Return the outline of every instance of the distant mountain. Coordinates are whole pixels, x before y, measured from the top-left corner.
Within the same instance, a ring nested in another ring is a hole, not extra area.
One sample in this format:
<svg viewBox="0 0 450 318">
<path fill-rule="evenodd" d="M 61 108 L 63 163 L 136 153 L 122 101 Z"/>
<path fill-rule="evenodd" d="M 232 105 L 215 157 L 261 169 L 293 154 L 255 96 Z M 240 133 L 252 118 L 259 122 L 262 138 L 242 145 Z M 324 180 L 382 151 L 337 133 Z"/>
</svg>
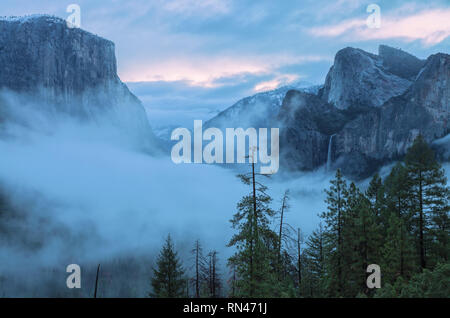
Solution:
<svg viewBox="0 0 450 318">
<path fill-rule="evenodd" d="M 334 64 L 327 75 L 325 84 L 315 92 L 308 91 L 304 89 L 282 89 L 243 99 L 208 122 L 212 127 L 216 124 L 220 127 L 242 127 L 238 124 L 247 123 L 253 127 L 280 127 L 280 164 L 284 169 L 297 170 L 311 170 L 326 164 L 331 169 L 341 168 L 346 175 L 355 178 L 367 177 L 384 163 L 402 157 L 417 135 L 421 134 L 430 142 L 443 137 L 449 133 L 448 121 L 450 117 L 450 55 L 441 53 L 430 56 L 427 60 L 421 60 L 402 50 L 380 45 L 378 56 L 356 48 L 345 48 L 336 53 Z"/>
<path fill-rule="evenodd" d="M 442 53 L 432 55 L 425 60 L 421 60 L 404 51 L 386 46 L 380 46 L 378 54 L 372 54 L 356 48 L 346 48 L 337 52 L 333 65 L 327 75 L 324 85 L 311 87 L 306 83 L 299 83 L 244 98 L 206 122 L 205 126 L 222 128 L 231 127 L 280 127 L 280 168 L 295 170 L 311 170 L 326 164 L 330 169 L 341 168 L 346 175 L 358 178 L 367 177 L 382 164 L 403 156 L 417 135 L 421 134 L 430 142 L 440 139 L 445 140 L 450 130 L 448 124 L 450 116 L 450 55 Z M 48 16 L 37 15 L 17 18 L 0 18 L 0 121 L 17 120 L 13 115 L 30 103 L 37 110 L 51 115 L 58 114 L 101 125 L 104 122 L 114 125 L 127 135 L 131 135 L 143 149 L 150 149 L 157 139 L 149 126 L 145 111 L 141 103 L 118 77 L 117 72 L 114 43 L 77 28 L 68 28 L 64 19 Z M 446 158 L 447 151 L 440 151 L 441 158 Z M 436 147 L 443 145 L 441 141 L 435 143 Z"/>
<path fill-rule="evenodd" d="M 294 89 L 315 94 L 317 93 L 321 86 L 315 86 L 307 82 L 301 81 L 292 84 L 284 86 L 274 90 L 259 93 L 242 99 L 218 114 L 214 117 L 205 123 L 205 127 L 215 127 L 219 128 L 234 127 L 240 127 L 244 128 L 251 127 L 267 127 L 268 120 L 275 119 L 279 112 L 287 91 Z"/>
<path fill-rule="evenodd" d="M 329 73 L 324 87 L 317 96 L 294 91 L 288 92 L 279 115 L 283 128 L 281 136 L 281 147 L 285 164 L 294 169 L 312 169 L 324 164 L 330 157 L 333 162 L 332 166 L 342 168 L 345 173 L 356 178 L 368 176 L 383 163 L 402 157 L 419 133 L 430 142 L 449 134 L 448 121 L 450 117 L 450 55 L 441 53 L 430 56 L 426 61 L 421 61 L 402 51 L 381 46 L 379 55 L 375 56 L 358 49 L 346 48 L 336 54 L 335 62 Z"/>
<path fill-rule="evenodd" d="M 359 49 L 347 48 L 340 50 L 336 55 L 334 63 L 329 72 L 326 78 L 324 87 L 319 94 L 326 101 L 341 109 L 357 104 L 369 106 L 380 106 L 393 96 L 401 95 L 411 85 L 415 75 L 417 75 L 424 62 L 403 51 L 384 46 L 380 46 L 379 55 L 372 54 Z"/>
<path fill-rule="evenodd" d="M 105 120 L 139 139 L 142 146 L 154 139 L 145 111 L 139 99 L 130 92 L 125 84 L 119 79 L 117 72 L 114 43 L 78 28 L 69 28 L 63 19 L 46 15 L 33 15 L 25 17 L 0 18 L 0 93 L 0 111 L 3 117 L 8 116 L 8 111 L 27 103 L 37 104 L 41 111 L 63 114 L 84 120 L 99 123 Z"/>
</svg>

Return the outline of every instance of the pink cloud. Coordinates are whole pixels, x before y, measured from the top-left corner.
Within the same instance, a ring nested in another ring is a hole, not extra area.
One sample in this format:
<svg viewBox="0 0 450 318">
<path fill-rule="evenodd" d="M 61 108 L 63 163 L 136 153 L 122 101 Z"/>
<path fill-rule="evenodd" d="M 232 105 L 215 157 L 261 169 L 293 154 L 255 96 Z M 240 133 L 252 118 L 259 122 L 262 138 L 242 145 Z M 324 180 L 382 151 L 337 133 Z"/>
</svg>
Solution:
<svg viewBox="0 0 450 318">
<path fill-rule="evenodd" d="M 181 13 L 185 15 L 207 15 L 226 14 L 231 11 L 231 2 L 228 0 L 170 0 L 163 0 L 162 8 L 168 11 L 177 13 Z"/>
<path fill-rule="evenodd" d="M 276 76 L 273 80 L 266 81 L 259 83 L 254 87 L 254 91 L 257 92 L 261 92 L 273 90 L 285 85 L 289 84 L 299 79 L 300 77 L 299 75 L 293 74 L 284 74 Z"/>
<path fill-rule="evenodd" d="M 346 20 L 338 24 L 313 28 L 309 30 L 314 36 L 333 37 L 337 37 L 341 36 L 346 39 L 359 40 L 369 40 L 388 39 L 395 38 L 407 41 L 421 40 L 423 44 L 427 46 L 438 44 L 450 36 L 450 9 L 433 9 L 424 11 L 406 16 L 402 15 L 390 16 L 381 15 L 381 27 L 378 29 L 367 27 L 365 19 L 354 19 Z"/>
<path fill-rule="evenodd" d="M 271 56 L 226 56 L 176 57 L 167 57 L 166 59 L 153 62 L 143 61 L 129 66 L 120 72 L 121 79 L 127 82 L 154 81 L 165 81 L 169 82 L 178 81 L 187 81 L 191 86 L 215 87 L 222 85 L 217 81 L 223 78 L 227 78 L 244 75 L 269 75 L 273 74 L 277 77 L 273 80 L 280 83 L 285 82 L 290 82 L 288 77 L 279 77 L 277 69 L 286 65 L 299 64 L 307 62 L 321 61 L 325 60 L 332 61 L 332 57 L 316 56 L 269 55 Z M 264 86 L 276 85 L 272 82 L 258 88 L 260 89 Z"/>
<path fill-rule="evenodd" d="M 121 78 L 125 81 L 132 82 L 145 81 L 149 82 L 156 81 L 165 81 L 169 82 L 176 81 L 185 81 L 194 86 L 213 87 L 217 86 L 216 81 L 221 78 L 247 74 L 263 74 L 269 72 L 269 67 L 255 61 L 240 59 L 233 59 L 222 57 L 217 58 L 206 58 L 202 59 L 194 58 L 189 59 L 181 58 L 170 58 L 154 64 L 153 63 L 129 68 L 121 73 Z"/>
</svg>

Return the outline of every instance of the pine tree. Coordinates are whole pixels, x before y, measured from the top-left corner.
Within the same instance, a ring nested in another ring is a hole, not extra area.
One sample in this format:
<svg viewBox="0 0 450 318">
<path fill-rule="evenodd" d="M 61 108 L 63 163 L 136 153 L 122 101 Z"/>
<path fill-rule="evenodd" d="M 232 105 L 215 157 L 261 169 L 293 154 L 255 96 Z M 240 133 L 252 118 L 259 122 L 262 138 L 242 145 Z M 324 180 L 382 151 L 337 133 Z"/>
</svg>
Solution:
<svg viewBox="0 0 450 318">
<path fill-rule="evenodd" d="M 408 151 L 405 157 L 405 162 L 408 173 L 408 177 L 411 181 L 414 204 L 414 208 L 413 213 L 417 220 L 417 226 L 416 230 L 418 238 L 418 243 L 419 257 L 421 269 L 426 268 L 427 264 L 427 250 L 433 239 L 433 231 L 428 227 L 433 220 L 432 217 L 436 217 L 433 222 L 438 223 L 437 219 L 441 219 L 444 224 L 448 218 L 448 192 L 445 175 L 440 164 L 436 161 L 434 152 L 429 146 L 420 134 L 415 140 L 412 146 Z M 439 244 L 446 244 L 445 240 L 448 235 L 444 234 L 447 230 L 444 225 L 444 231 Z"/>
<path fill-rule="evenodd" d="M 278 239 L 278 247 L 277 245 L 278 251 L 278 263 L 281 264 L 282 250 L 282 246 L 284 235 L 284 230 L 283 226 L 285 226 L 285 214 L 288 210 L 290 207 L 288 201 L 289 203 L 289 190 L 286 190 L 283 196 L 282 201 L 280 212 L 280 221 Z"/>
<path fill-rule="evenodd" d="M 298 274 L 297 269 L 294 263 L 295 261 L 294 257 L 291 256 L 288 251 L 284 249 L 281 254 L 280 278 L 281 282 L 288 282 L 290 283 L 297 280 Z"/>
<path fill-rule="evenodd" d="M 0 237 L 4 235 L 8 230 L 8 228 L 5 221 L 9 218 L 14 216 L 15 215 L 11 213 L 11 209 L 4 195 L 1 191 L 1 188 L 0 190 Z"/>
<path fill-rule="evenodd" d="M 201 295 L 201 284 L 205 281 L 206 263 L 205 257 L 203 255 L 203 250 L 200 241 L 196 239 L 194 247 L 191 251 L 194 259 L 194 276 L 191 280 L 194 286 L 194 293 L 195 291 L 194 297 L 199 298 Z"/>
<path fill-rule="evenodd" d="M 384 186 L 386 190 L 386 202 L 388 213 L 386 219 L 390 217 L 390 214 L 394 213 L 399 217 L 403 218 L 409 231 L 412 230 L 412 223 L 411 218 L 415 212 L 411 212 L 414 206 L 414 201 L 412 191 L 412 184 L 409 178 L 407 168 L 401 163 L 397 163 L 392 169 L 389 175 L 386 179 Z"/>
<path fill-rule="evenodd" d="M 281 272 L 279 273 L 279 277 L 277 289 L 280 291 L 276 296 L 287 298 L 291 298 L 301 295 L 300 288 L 298 281 L 299 275 L 298 268 L 299 270 L 298 264 L 302 264 L 300 268 L 302 272 L 301 276 L 303 276 L 304 271 L 303 260 L 303 254 L 301 254 L 302 260 L 299 262 L 285 249 L 283 249 L 281 259 Z M 302 278 L 302 282 L 304 281 Z"/>
<path fill-rule="evenodd" d="M 209 295 L 209 297 L 215 298 L 220 297 L 221 290 L 222 288 L 222 284 L 221 279 L 218 268 L 218 259 L 217 254 L 219 253 L 215 250 L 214 250 L 209 253 L 208 254 L 208 259 L 207 284 Z"/>
<path fill-rule="evenodd" d="M 327 282 L 330 295 L 340 295 L 342 291 L 343 287 L 343 220 L 345 209 L 345 198 L 347 194 L 347 185 L 341 173 L 340 169 L 338 169 L 334 179 L 330 181 L 331 184 L 329 190 L 325 190 L 327 197 L 325 201 L 327 204 L 327 210 L 320 215 L 325 222 L 326 227 L 325 236 L 325 243 L 330 254 L 329 261 L 327 264 Z"/>
<path fill-rule="evenodd" d="M 384 281 L 393 284 L 398 277 L 409 278 L 417 271 L 417 254 L 414 248 L 413 232 L 414 224 L 413 216 L 415 212 L 414 207 L 414 197 L 412 191 L 412 184 L 409 178 L 407 168 L 401 163 L 397 163 L 392 169 L 384 184 L 386 191 L 386 202 L 387 208 L 385 218 L 385 231 L 383 231 L 385 237 L 384 246 L 380 249 L 383 256 L 382 266 L 386 269 L 383 272 Z"/>
<path fill-rule="evenodd" d="M 406 280 L 401 277 L 400 276 L 394 284 L 387 283 L 384 287 L 377 290 L 375 296 L 381 298 L 388 298 L 386 297 L 397 298 L 399 297 L 404 298 L 447 298 L 450 293 L 450 264 L 446 263 L 447 264 L 438 264 L 432 272 L 426 269 L 421 273 L 416 273 L 411 279 Z"/>
<path fill-rule="evenodd" d="M 445 263 L 449 262 L 450 258 L 450 225 L 449 212 L 450 208 L 449 204 L 450 200 L 450 192 L 447 186 L 444 193 L 440 193 L 443 194 L 442 199 L 442 203 L 433 207 L 431 215 L 431 220 L 430 233 L 433 237 L 431 249 L 431 253 L 433 258 L 433 264 L 440 263 Z M 441 186 L 439 191 L 444 191 L 444 190 Z"/>
<path fill-rule="evenodd" d="M 157 267 L 153 269 L 153 276 L 151 280 L 153 291 L 149 296 L 160 298 L 172 298 L 183 297 L 185 293 L 185 288 L 186 282 L 183 276 L 184 272 L 181 264 L 174 247 L 171 237 L 169 234 L 159 255 L 156 263 Z"/>
<path fill-rule="evenodd" d="M 373 213 L 377 218 L 381 218 L 383 208 L 385 202 L 384 189 L 381 178 L 377 172 L 372 178 L 366 193 L 366 197 L 369 199 Z"/>
<path fill-rule="evenodd" d="M 365 195 L 361 193 L 354 183 L 351 183 L 345 197 L 346 198 L 345 211 L 343 221 L 343 251 L 345 291 L 343 291 L 343 295 L 353 297 L 359 294 L 368 293 L 366 286 L 366 269 L 369 264 L 380 263 L 381 259 L 380 251 L 382 239 L 380 234 L 381 230 L 380 226 L 377 221 L 377 213 L 371 209 L 371 202 Z"/>
<path fill-rule="evenodd" d="M 361 290 L 361 284 L 364 280 L 365 272 L 364 264 L 367 258 L 367 243 L 364 237 L 362 226 L 358 222 L 359 215 L 363 198 L 353 181 L 344 194 L 345 203 L 342 215 L 341 228 L 341 243 L 342 286 L 340 296 L 353 297 L 357 295 Z"/>
<path fill-rule="evenodd" d="M 230 286 L 229 295 L 230 298 L 235 298 L 240 293 L 238 293 L 236 265 L 233 260 L 232 258 L 228 263 L 227 265 L 228 265 L 230 277 L 227 281 L 228 285 Z"/>
<path fill-rule="evenodd" d="M 433 288 L 426 282 L 427 277 L 434 277 L 434 273 L 423 267 L 436 268 L 436 275 L 440 280 L 447 270 L 449 251 L 449 201 L 450 193 L 444 171 L 434 158 L 433 152 L 423 139 L 418 137 L 408 152 L 403 163 L 397 163 L 383 183 L 379 175 L 375 174 L 364 194 L 352 182 L 348 187 L 339 170 L 332 182 L 326 193 L 327 210 L 320 215 L 326 226 L 323 231 L 317 230 L 309 238 L 302 262 L 302 295 L 306 297 L 313 296 L 352 297 L 384 296 L 395 297 L 418 297 L 420 293 L 442 295 L 446 289 L 436 278 Z M 366 269 L 369 264 L 380 264 L 382 269 L 383 291 L 368 290 L 366 286 Z"/>
<path fill-rule="evenodd" d="M 302 283 L 302 250 L 301 246 L 303 242 L 303 241 L 300 228 L 298 228 L 297 231 L 297 238 L 296 242 L 297 248 L 297 276 L 298 286 L 300 287 Z"/>
<path fill-rule="evenodd" d="M 318 229 L 313 232 L 309 237 L 306 243 L 307 247 L 305 251 L 305 263 L 306 263 L 310 289 L 309 295 L 312 297 L 314 296 L 321 297 L 325 296 L 323 284 L 324 282 L 326 266 L 326 257 L 327 253 L 325 245 L 325 237 L 323 228 L 321 223 L 319 223 Z"/>
<path fill-rule="evenodd" d="M 416 260 L 416 254 L 414 250 L 414 243 L 412 238 L 406 227 L 404 218 L 401 217 L 395 213 L 391 213 L 389 220 L 389 226 L 386 232 L 386 237 L 384 245 L 381 249 L 382 257 L 382 261 L 380 264 L 383 269 L 383 281 L 386 283 L 394 284 L 398 277 L 408 279 L 417 271 Z"/>
<path fill-rule="evenodd" d="M 316 274 L 318 278 L 322 278 L 324 273 L 325 265 L 325 258 L 324 233 L 321 222 L 319 223 L 318 229 L 313 232 L 308 239 L 307 243 L 307 248 L 306 253 L 311 261 L 311 267 L 312 271 Z"/>
<path fill-rule="evenodd" d="M 274 217 L 275 213 L 270 207 L 272 198 L 266 194 L 267 188 L 262 184 L 256 181 L 254 170 L 254 166 L 252 163 L 252 172 L 251 176 L 243 175 L 238 176 L 244 184 L 252 186 L 252 192 L 241 199 L 237 206 L 237 212 L 231 221 L 232 227 L 239 231 L 231 239 L 227 246 L 236 246 L 237 252 L 229 259 L 229 263 L 236 265 L 236 270 L 238 278 L 236 282 L 237 286 L 238 296 L 249 297 L 259 297 L 276 296 L 276 271 L 278 238 L 275 232 L 270 229 L 270 218 Z"/>
<path fill-rule="evenodd" d="M 365 193 L 365 196 L 369 202 L 370 207 L 369 208 L 371 217 L 379 226 L 379 233 L 378 237 L 380 246 L 384 243 L 383 239 L 385 235 L 385 230 L 387 226 L 387 220 L 388 214 L 387 207 L 386 188 L 379 174 L 375 173 L 370 183 L 368 188 Z"/>
<path fill-rule="evenodd" d="M 358 242 L 363 262 L 363 269 L 365 270 L 369 264 L 378 263 L 381 261 L 381 255 L 380 250 L 384 242 L 383 229 L 382 224 L 378 223 L 380 219 L 376 210 L 371 209 L 370 202 L 363 194 L 359 193 L 359 201 L 357 207 L 356 206 L 358 215 L 356 222 L 356 228 L 358 232 Z M 363 285 L 365 285 L 364 281 Z"/>
</svg>

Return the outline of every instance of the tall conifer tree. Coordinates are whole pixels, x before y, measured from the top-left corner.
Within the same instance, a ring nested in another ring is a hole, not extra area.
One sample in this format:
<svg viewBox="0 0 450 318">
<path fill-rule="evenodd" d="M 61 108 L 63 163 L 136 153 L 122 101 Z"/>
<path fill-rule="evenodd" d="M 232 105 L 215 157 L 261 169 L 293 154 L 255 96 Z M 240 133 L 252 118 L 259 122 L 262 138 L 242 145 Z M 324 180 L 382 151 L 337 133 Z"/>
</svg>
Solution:
<svg viewBox="0 0 450 318">
<path fill-rule="evenodd" d="M 415 140 L 412 146 L 408 151 L 405 157 L 405 162 L 408 173 L 408 176 L 411 181 L 414 204 L 413 214 L 417 220 L 417 227 L 418 245 L 420 265 L 423 270 L 427 265 L 427 250 L 430 249 L 434 238 L 433 232 L 430 227 L 430 222 L 435 222 L 441 220 L 446 223 L 448 219 L 448 196 L 445 176 L 441 166 L 436 160 L 434 152 L 429 146 L 420 134 Z M 446 244 L 442 240 L 439 244 Z M 444 227 L 444 231 L 448 230 Z"/>
<path fill-rule="evenodd" d="M 184 272 L 180 261 L 175 250 L 171 237 L 169 234 L 161 250 L 156 263 L 157 267 L 153 269 L 153 276 L 151 280 L 153 291 L 150 296 L 158 298 L 172 298 L 183 297 L 185 294 L 185 290 L 186 282 L 183 276 Z"/>
</svg>

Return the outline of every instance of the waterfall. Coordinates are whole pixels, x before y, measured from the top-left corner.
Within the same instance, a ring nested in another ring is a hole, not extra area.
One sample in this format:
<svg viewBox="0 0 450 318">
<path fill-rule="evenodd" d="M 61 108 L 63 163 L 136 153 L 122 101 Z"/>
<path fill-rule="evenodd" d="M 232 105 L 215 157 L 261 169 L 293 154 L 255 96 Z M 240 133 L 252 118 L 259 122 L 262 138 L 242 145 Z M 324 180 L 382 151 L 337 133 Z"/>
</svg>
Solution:
<svg viewBox="0 0 450 318">
<path fill-rule="evenodd" d="M 330 136 L 328 148 L 327 159 L 326 166 L 326 170 L 328 173 L 331 169 L 331 165 L 332 161 L 331 159 L 332 143 L 333 137 L 336 135 L 334 134 Z"/>
</svg>

